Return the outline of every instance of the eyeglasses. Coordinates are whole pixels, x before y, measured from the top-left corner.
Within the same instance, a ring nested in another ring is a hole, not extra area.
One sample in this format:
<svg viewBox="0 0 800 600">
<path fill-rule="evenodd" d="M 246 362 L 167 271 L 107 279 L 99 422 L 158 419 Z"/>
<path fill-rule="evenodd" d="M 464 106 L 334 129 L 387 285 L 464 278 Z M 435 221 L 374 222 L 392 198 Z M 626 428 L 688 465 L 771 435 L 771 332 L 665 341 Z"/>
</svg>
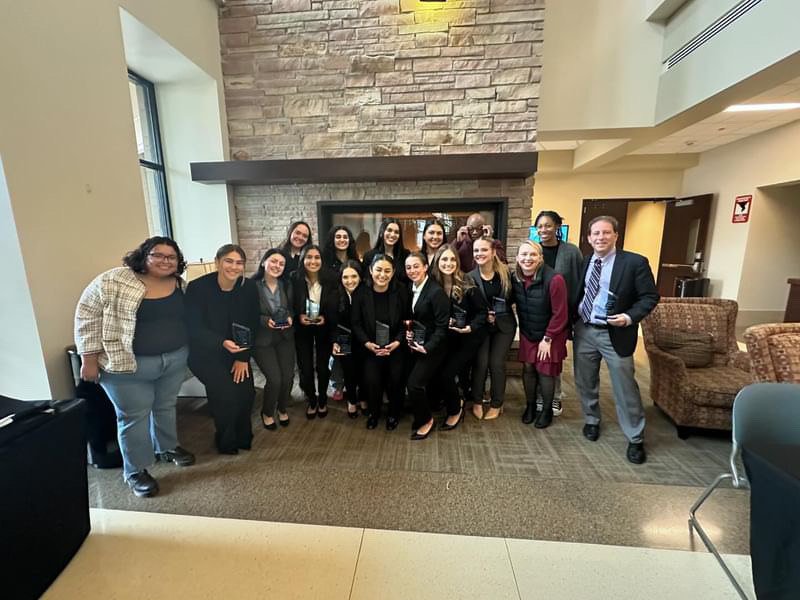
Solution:
<svg viewBox="0 0 800 600">
<path fill-rule="evenodd" d="M 177 262 L 178 260 L 177 255 L 167 255 L 160 253 L 149 253 L 148 256 L 152 258 L 154 261 L 158 261 Z"/>
</svg>

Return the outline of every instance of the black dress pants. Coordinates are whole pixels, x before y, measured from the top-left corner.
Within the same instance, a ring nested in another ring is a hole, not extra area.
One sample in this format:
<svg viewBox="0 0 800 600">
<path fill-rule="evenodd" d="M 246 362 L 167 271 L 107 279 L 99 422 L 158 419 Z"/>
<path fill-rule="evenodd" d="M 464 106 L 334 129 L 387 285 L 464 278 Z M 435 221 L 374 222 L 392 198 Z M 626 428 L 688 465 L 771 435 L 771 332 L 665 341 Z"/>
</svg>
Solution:
<svg viewBox="0 0 800 600">
<path fill-rule="evenodd" d="M 295 342 L 299 375 L 299 383 L 311 407 L 317 406 L 324 407 L 327 403 L 327 390 L 330 374 L 328 364 L 332 351 L 329 329 L 327 325 L 298 325 L 295 334 Z M 315 366 L 316 368 L 317 389 L 315 389 Z"/>
<path fill-rule="evenodd" d="M 239 449 L 250 449 L 252 436 L 251 416 L 255 393 L 252 374 L 240 383 L 234 383 L 231 371 L 233 360 L 222 360 L 218 357 L 199 357 L 190 355 L 189 362 L 190 369 L 205 386 L 209 407 L 216 428 L 215 441 L 218 451 L 225 453 L 230 453 Z"/>
<path fill-rule="evenodd" d="M 461 378 L 465 377 L 464 372 L 468 371 L 474 357 L 478 351 L 485 336 L 481 331 L 466 334 L 448 333 L 448 350 L 445 358 L 438 371 L 436 388 L 442 394 L 444 403 L 446 407 L 448 416 L 453 416 L 459 413 L 461 407 L 460 403 L 459 386 L 464 386 Z M 455 382 L 458 375 L 459 385 Z"/>
<path fill-rule="evenodd" d="M 385 390 L 389 401 L 389 417 L 399 419 L 402 413 L 404 397 L 405 356 L 402 348 L 398 348 L 388 356 L 379 357 L 368 351 L 364 358 L 363 365 L 363 380 L 364 390 L 368 404 L 369 415 L 378 419 L 381 415 L 383 395 Z"/>
<path fill-rule="evenodd" d="M 344 380 L 344 397 L 349 404 L 356 404 L 362 399 L 363 393 L 361 389 L 361 372 L 364 366 L 364 357 L 362 352 L 354 351 L 349 355 L 337 357 L 342 369 Z"/>
<path fill-rule="evenodd" d="M 434 378 L 446 355 L 446 347 L 432 354 L 425 354 L 413 352 L 411 372 L 408 377 L 407 387 L 410 401 L 412 406 L 414 417 L 412 428 L 416 430 L 432 419 L 432 414 L 426 391 L 426 387 Z"/>
</svg>

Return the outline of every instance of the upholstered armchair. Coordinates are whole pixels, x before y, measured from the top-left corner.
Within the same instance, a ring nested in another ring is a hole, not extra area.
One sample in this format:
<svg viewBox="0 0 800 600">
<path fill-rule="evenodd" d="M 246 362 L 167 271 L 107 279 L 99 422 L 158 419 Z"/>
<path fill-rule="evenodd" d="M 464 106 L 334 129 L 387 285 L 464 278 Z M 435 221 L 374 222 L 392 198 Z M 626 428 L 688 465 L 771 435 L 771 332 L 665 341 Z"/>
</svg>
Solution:
<svg viewBox="0 0 800 600">
<path fill-rule="evenodd" d="M 800 383 L 800 323 L 776 323 L 751 326 L 745 331 L 744 337 L 752 363 L 753 378 L 757 382 Z"/>
<path fill-rule="evenodd" d="M 739 351 L 735 339 L 735 327 L 738 305 L 732 300 L 705 298 L 680 298 L 664 297 L 642 324 L 643 338 L 650 365 L 650 390 L 652 401 L 674 421 L 679 438 L 686 439 L 690 427 L 726 430 L 731 429 L 733 400 L 738 392 L 752 381 L 747 353 Z"/>
</svg>

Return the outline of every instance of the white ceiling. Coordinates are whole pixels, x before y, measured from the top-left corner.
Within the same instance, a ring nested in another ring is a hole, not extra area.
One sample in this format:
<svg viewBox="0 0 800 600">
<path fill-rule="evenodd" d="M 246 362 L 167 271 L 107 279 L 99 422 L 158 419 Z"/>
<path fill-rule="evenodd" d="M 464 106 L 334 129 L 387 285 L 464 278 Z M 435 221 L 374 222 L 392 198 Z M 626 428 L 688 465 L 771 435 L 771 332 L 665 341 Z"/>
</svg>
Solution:
<svg viewBox="0 0 800 600">
<path fill-rule="evenodd" d="M 739 112 L 722 112 L 638 149 L 632 154 L 654 154 L 699 153 L 800 119 L 800 108 L 791 110 Z M 800 102 L 800 76 L 750 99 L 741 104 L 779 103 Z"/>
</svg>

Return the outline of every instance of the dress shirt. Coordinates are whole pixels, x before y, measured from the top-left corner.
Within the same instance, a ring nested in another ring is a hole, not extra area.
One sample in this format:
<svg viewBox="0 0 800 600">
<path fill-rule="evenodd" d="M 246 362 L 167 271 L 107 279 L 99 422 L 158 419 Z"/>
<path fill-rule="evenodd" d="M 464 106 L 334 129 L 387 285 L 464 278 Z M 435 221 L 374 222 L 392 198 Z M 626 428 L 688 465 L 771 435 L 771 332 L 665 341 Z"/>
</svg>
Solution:
<svg viewBox="0 0 800 600">
<path fill-rule="evenodd" d="M 427 274 L 422 283 L 418 286 L 412 283 L 412 290 L 413 294 L 412 303 L 412 311 L 414 310 L 416 303 L 421 292 L 428 280 Z"/>
</svg>

